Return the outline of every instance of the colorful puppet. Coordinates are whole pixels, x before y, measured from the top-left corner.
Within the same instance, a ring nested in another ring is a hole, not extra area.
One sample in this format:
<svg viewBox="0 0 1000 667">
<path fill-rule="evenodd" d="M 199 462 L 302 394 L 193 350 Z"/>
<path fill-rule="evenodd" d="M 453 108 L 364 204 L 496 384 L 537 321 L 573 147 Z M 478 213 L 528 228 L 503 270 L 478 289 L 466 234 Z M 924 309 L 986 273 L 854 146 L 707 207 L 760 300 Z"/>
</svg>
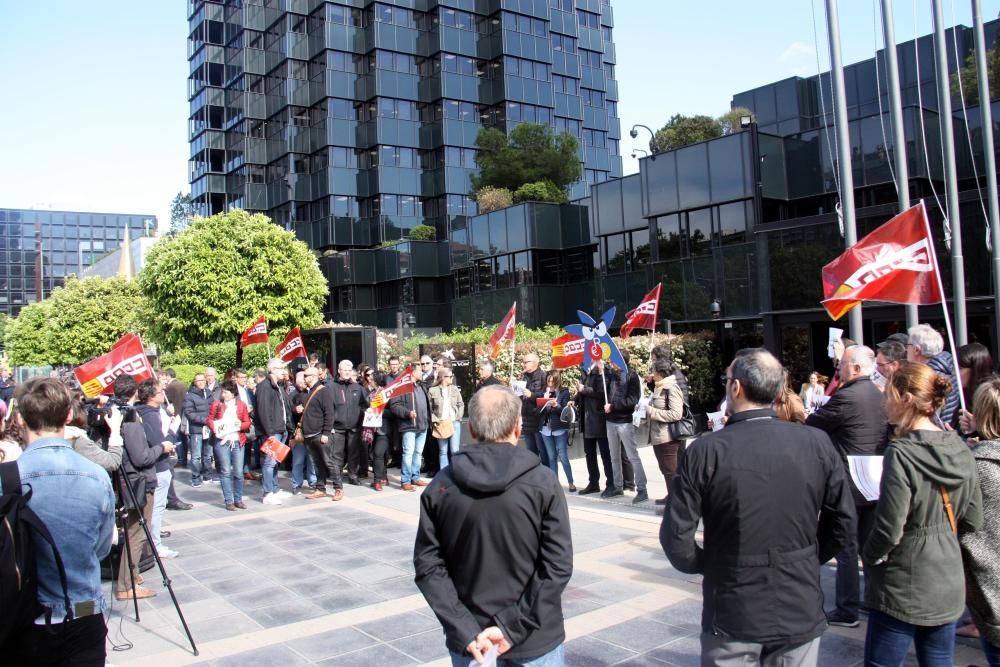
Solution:
<svg viewBox="0 0 1000 667">
<path fill-rule="evenodd" d="M 585 343 L 583 362 L 584 369 L 589 370 L 594 361 L 603 360 L 611 363 L 621 369 L 627 368 L 620 351 L 610 335 L 609 331 L 615 316 L 616 308 L 612 307 L 603 314 L 600 323 L 583 311 L 576 311 L 582 324 L 573 324 L 563 327 L 566 332 L 584 339 Z"/>
</svg>

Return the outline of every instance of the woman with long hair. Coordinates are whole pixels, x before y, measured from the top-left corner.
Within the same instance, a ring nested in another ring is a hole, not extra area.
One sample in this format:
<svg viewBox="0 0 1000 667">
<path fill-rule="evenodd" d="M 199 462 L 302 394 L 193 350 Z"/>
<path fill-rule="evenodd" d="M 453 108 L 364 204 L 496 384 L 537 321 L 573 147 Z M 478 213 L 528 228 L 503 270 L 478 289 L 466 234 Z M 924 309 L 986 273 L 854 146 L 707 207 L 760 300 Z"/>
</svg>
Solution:
<svg viewBox="0 0 1000 667">
<path fill-rule="evenodd" d="M 247 406 L 237 398 L 239 389 L 232 379 L 221 384 L 220 399 L 213 402 L 210 407 L 207 424 L 215 436 L 213 447 L 216 460 L 220 468 L 220 482 L 225 508 L 228 512 L 247 508 L 243 501 L 244 478 L 243 473 L 244 449 L 251 422 Z"/>
<path fill-rule="evenodd" d="M 973 532 L 963 531 L 960 535 L 966 583 L 966 601 L 990 667 L 1000 667 L 1000 555 L 997 550 L 1000 539 L 1000 379 L 994 378 L 981 384 L 975 393 L 973 405 L 977 428 L 981 440 L 971 451 L 975 460 L 979 486 L 982 494 L 983 525 Z"/>
<path fill-rule="evenodd" d="M 865 650 L 865 665 L 902 665 L 911 643 L 915 643 L 918 662 L 922 665 L 952 665 L 956 621 L 961 617 L 965 606 L 965 585 L 961 569 L 956 566 L 961 557 L 957 533 L 976 530 L 982 522 L 982 501 L 973 456 L 963 440 L 954 432 L 941 430 L 934 422 L 951 389 L 950 382 L 924 364 L 903 361 L 889 379 L 884 392 L 887 418 L 896 428 L 896 436 L 886 449 L 874 526 L 861 552 L 867 573 L 866 606 L 870 611 Z"/>
<path fill-rule="evenodd" d="M 827 379 L 815 370 L 809 374 L 807 382 L 802 384 L 799 395 L 807 414 L 810 414 L 823 404 L 825 395 L 826 388 L 825 384 Z"/>
<path fill-rule="evenodd" d="M 569 445 L 567 424 L 561 420 L 561 415 L 569 400 L 569 390 L 562 386 L 562 376 L 559 370 L 551 370 L 546 373 L 545 390 L 542 396 L 537 398 L 538 403 L 541 403 L 539 419 L 540 432 L 545 446 L 550 469 L 558 476 L 557 464 L 561 463 L 568 482 L 568 491 L 576 492 L 568 451 Z"/>
<path fill-rule="evenodd" d="M 449 453 L 454 454 L 459 451 L 460 443 L 461 420 L 464 414 L 464 401 L 458 388 L 454 383 L 454 372 L 452 367 L 442 364 L 438 366 L 434 382 L 428 393 L 431 409 L 432 435 L 437 439 L 439 447 L 439 470 L 449 466 Z"/>
<path fill-rule="evenodd" d="M 960 378 L 965 406 L 971 409 L 974 397 L 979 386 L 991 379 L 993 375 L 993 360 L 987 347 L 975 342 L 959 347 L 957 356 Z M 950 425 L 954 430 L 959 430 L 961 411 L 956 409 Z"/>
<path fill-rule="evenodd" d="M 773 408 L 779 418 L 786 421 L 804 424 L 806 419 L 806 410 L 802 400 L 799 395 L 795 393 L 792 387 L 790 373 L 784 369 L 784 384 L 773 404 Z"/>
<path fill-rule="evenodd" d="M 670 481 L 674 477 L 682 459 L 685 443 L 683 439 L 674 439 L 670 432 L 670 424 L 681 420 L 684 414 L 684 400 L 682 391 L 677 382 L 674 365 L 668 358 L 656 358 L 653 363 L 654 388 L 646 412 L 649 423 L 649 438 L 660 470 L 669 488 Z M 655 501 L 655 505 L 666 505 L 666 496 Z"/>
<path fill-rule="evenodd" d="M 388 432 L 385 424 L 383 420 L 378 427 L 363 427 L 361 434 L 362 441 L 368 449 L 373 470 L 373 480 L 371 486 L 374 491 L 383 491 L 383 485 L 388 483 L 386 471 L 386 455 L 388 448 Z M 365 364 L 361 364 L 358 368 L 358 381 L 366 393 L 370 402 L 381 389 L 377 381 L 375 369 Z"/>
</svg>

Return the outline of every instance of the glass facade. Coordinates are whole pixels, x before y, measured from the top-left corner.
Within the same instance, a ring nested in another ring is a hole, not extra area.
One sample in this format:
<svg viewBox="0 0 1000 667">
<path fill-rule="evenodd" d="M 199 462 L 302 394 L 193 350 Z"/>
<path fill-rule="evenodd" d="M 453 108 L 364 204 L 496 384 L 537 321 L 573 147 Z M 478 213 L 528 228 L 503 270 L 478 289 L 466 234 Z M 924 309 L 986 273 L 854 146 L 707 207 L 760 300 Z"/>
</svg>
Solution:
<svg viewBox="0 0 1000 667">
<path fill-rule="evenodd" d="M 157 219 L 154 215 L 114 214 L 0 208 L 0 312 L 16 315 L 23 306 L 45 298 L 71 274 L 78 275 L 98 259 L 119 247 L 124 237 L 124 228 L 129 226 L 131 239 L 157 232 Z"/>
<path fill-rule="evenodd" d="M 622 176 L 611 0 L 466 0 L 413 2 L 404 0 L 325 2 L 318 0 L 190 0 L 189 9 L 190 182 L 195 212 L 205 216 L 236 207 L 264 213 L 318 250 L 347 254 L 404 239 L 416 224 L 432 225 L 441 241 L 478 211 L 470 195 L 470 177 L 475 171 L 475 137 L 483 126 L 509 131 L 520 122 L 544 123 L 578 137 L 585 178 L 571 187 L 571 198 L 587 197 L 589 185 Z M 400 306 L 446 306 L 451 285 L 432 290 L 408 290 L 399 284 Z M 347 317 L 346 301 L 331 298 L 329 317 Z M 440 265 L 437 279 L 451 281 L 450 268 Z M 354 288 L 352 283 L 331 283 L 331 292 Z M 448 319 L 417 323 L 421 326 L 449 326 Z M 438 303 L 409 301 L 443 295 Z"/>
</svg>

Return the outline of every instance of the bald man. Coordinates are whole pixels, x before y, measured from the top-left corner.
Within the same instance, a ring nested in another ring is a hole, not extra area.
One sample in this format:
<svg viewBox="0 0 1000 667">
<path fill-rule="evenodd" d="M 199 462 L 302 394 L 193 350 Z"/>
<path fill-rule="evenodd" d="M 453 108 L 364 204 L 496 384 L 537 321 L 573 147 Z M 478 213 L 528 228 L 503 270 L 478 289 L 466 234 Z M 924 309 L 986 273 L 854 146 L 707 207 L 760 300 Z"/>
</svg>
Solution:
<svg viewBox="0 0 1000 667">
<path fill-rule="evenodd" d="M 539 411 L 535 398 L 543 395 L 545 391 L 545 372 L 539 368 L 539 356 L 534 353 L 527 353 L 522 359 L 522 366 L 523 374 L 521 379 L 526 383 L 525 391 L 521 397 L 522 405 L 521 415 L 522 421 L 522 436 L 527 449 L 538 456 L 544 466 L 549 466 L 543 439 L 540 432 Z"/>
</svg>

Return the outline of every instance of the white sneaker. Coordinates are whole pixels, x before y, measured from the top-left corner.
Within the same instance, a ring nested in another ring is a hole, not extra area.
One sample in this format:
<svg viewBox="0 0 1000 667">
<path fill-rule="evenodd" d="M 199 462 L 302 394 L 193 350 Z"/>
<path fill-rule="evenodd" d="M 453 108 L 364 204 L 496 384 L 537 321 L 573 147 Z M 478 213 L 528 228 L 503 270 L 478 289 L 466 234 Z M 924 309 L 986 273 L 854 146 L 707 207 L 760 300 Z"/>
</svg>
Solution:
<svg viewBox="0 0 1000 667">
<path fill-rule="evenodd" d="M 274 493 L 280 498 L 290 497 L 293 495 L 290 493 L 282 489 L 280 489 Z"/>
<path fill-rule="evenodd" d="M 180 555 L 178 551 L 173 550 L 168 547 L 161 545 L 162 546 L 158 549 L 158 553 L 161 558 L 168 559 L 172 559 L 176 558 Z"/>
<path fill-rule="evenodd" d="M 263 496 L 262 503 L 266 505 L 281 505 L 282 501 L 277 493 L 270 493 Z"/>
</svg>

